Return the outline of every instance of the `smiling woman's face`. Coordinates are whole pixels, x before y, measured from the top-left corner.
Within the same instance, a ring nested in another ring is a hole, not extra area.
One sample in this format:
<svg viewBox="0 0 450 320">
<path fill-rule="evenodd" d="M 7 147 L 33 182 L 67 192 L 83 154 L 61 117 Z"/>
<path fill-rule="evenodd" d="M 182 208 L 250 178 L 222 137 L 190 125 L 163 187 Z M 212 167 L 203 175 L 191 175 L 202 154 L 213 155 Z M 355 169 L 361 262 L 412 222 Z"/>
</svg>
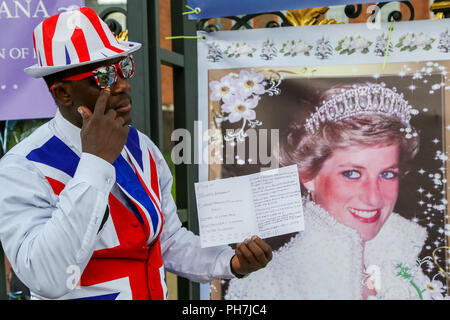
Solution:
<svg viewBox="0 0 450 320">
<path fill-rule="evenodd" d="M 335 150 L 332 155 L 324 163 L 316 177 L 309 181 L 304 183 L 305 187 L 312 192 L 314 201 L 327 211 L 339 222 L 357 231 L 363 240 L 367 241 L 375 237 L 393 210 L 398 197 L 399 173 L 399 148 L 397 144 L 389 145 L 361 146 Z"/>
</svg>

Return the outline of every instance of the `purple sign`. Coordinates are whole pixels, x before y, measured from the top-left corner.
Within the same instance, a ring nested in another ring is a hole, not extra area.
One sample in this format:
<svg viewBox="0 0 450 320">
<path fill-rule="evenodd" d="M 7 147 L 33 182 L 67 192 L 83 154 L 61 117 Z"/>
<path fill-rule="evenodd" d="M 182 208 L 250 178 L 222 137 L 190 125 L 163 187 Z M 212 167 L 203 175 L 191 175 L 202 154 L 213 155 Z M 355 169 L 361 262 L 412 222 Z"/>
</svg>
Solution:
<svg viewBox="0 0 450 320">
<path fill-rule="evenodd" d="M 41 22 L 48 17 L 73 8 L 73 6 L 79 7 L 84 6 L 84 0 L 0 0 L 0 116 L 0 120 L 11 120 L 28 119 L 49 118 L 54 116 L 57 108 L 43 79 L 33 79 L 24 72 L 25 68 L 36 64 L 34 53 L 32 36 L 34 28 Z"/>
</svg>

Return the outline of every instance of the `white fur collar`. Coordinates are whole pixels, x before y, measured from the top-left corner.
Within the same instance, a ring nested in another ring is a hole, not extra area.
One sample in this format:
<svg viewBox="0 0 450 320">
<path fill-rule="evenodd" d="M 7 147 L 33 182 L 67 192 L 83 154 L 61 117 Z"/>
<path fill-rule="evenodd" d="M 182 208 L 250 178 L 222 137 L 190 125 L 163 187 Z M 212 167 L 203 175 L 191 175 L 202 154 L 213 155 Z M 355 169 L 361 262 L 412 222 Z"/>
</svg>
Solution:
<svg viewBox="0 0 450 320">
<path fill-rule="evenodd" d="M 304 202 L 305 231 L 298 234 L 288 243 L 274 253 L 273 259 L 266 268 L 260 270 L 243 279 L 234 279 L 230 281 L 225 299 L 361 299 L 363 278 L 362 267 L 362 242 L 358 232 L 339 223 L 327 212 L 312 202 Z M 391 290 L 405 284 L 398 277 L 392 276 L 392 268 L 394 261 L 400 261 L 413 265 L 427 236 L 424 228 L 398 215 L 393 213 L 377 236 L 366 244 L 365 251 L 365 266 L 373 265 L 377 267 L 381 275 L 381 290 L 377 293 L 381 297 L 396 298 L 400 299 L 407 298 L 408 293 L 403 290 Z"/>
</svg>

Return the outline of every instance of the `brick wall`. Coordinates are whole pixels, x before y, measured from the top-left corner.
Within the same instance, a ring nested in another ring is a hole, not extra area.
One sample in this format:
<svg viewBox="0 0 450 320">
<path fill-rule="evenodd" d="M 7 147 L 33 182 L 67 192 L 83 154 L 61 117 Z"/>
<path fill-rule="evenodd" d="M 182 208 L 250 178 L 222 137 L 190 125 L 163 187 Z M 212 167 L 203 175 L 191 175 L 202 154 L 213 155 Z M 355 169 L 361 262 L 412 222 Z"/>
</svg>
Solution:
<svg viewBox="0 0 450 320">
<path fill-rule="evenodd" d="M 160 44 L 161 48 L 168 50 L 172 50 L 172 40 L 166 40 L 165 37 L 172 36 L 171 21 L 171 14 L 170 1 L 166 0 L 159 0 L 160 32 Z M 173 105 L 173 78 L 172 67 L 162 66 L 161 69 L 162 91 L 162 104 L 165 106 L 169 105 Z"/>
</svg>

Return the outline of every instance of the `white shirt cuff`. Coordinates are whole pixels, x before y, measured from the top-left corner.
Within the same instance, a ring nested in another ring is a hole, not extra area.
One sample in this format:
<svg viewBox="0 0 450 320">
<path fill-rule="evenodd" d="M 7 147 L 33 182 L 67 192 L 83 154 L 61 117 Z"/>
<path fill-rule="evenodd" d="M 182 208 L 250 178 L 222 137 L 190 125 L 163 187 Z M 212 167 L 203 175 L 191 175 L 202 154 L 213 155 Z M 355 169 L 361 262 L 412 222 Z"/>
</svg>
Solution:
<svg viewBox="0 0 450 320">
<path fill-rule="evenodd" d="M 235 277 L 231 271 L 230 267 L 230 263 L 231 259 L 235 254 L 235 252 L 232 248 L 228 246 L 228 248 L 226 248 L 221 252 L 217 258 L 217 260 L 215 274 L 222 274 L 222 279 L 230 279 L 235 278 Z"/>
</svg>

